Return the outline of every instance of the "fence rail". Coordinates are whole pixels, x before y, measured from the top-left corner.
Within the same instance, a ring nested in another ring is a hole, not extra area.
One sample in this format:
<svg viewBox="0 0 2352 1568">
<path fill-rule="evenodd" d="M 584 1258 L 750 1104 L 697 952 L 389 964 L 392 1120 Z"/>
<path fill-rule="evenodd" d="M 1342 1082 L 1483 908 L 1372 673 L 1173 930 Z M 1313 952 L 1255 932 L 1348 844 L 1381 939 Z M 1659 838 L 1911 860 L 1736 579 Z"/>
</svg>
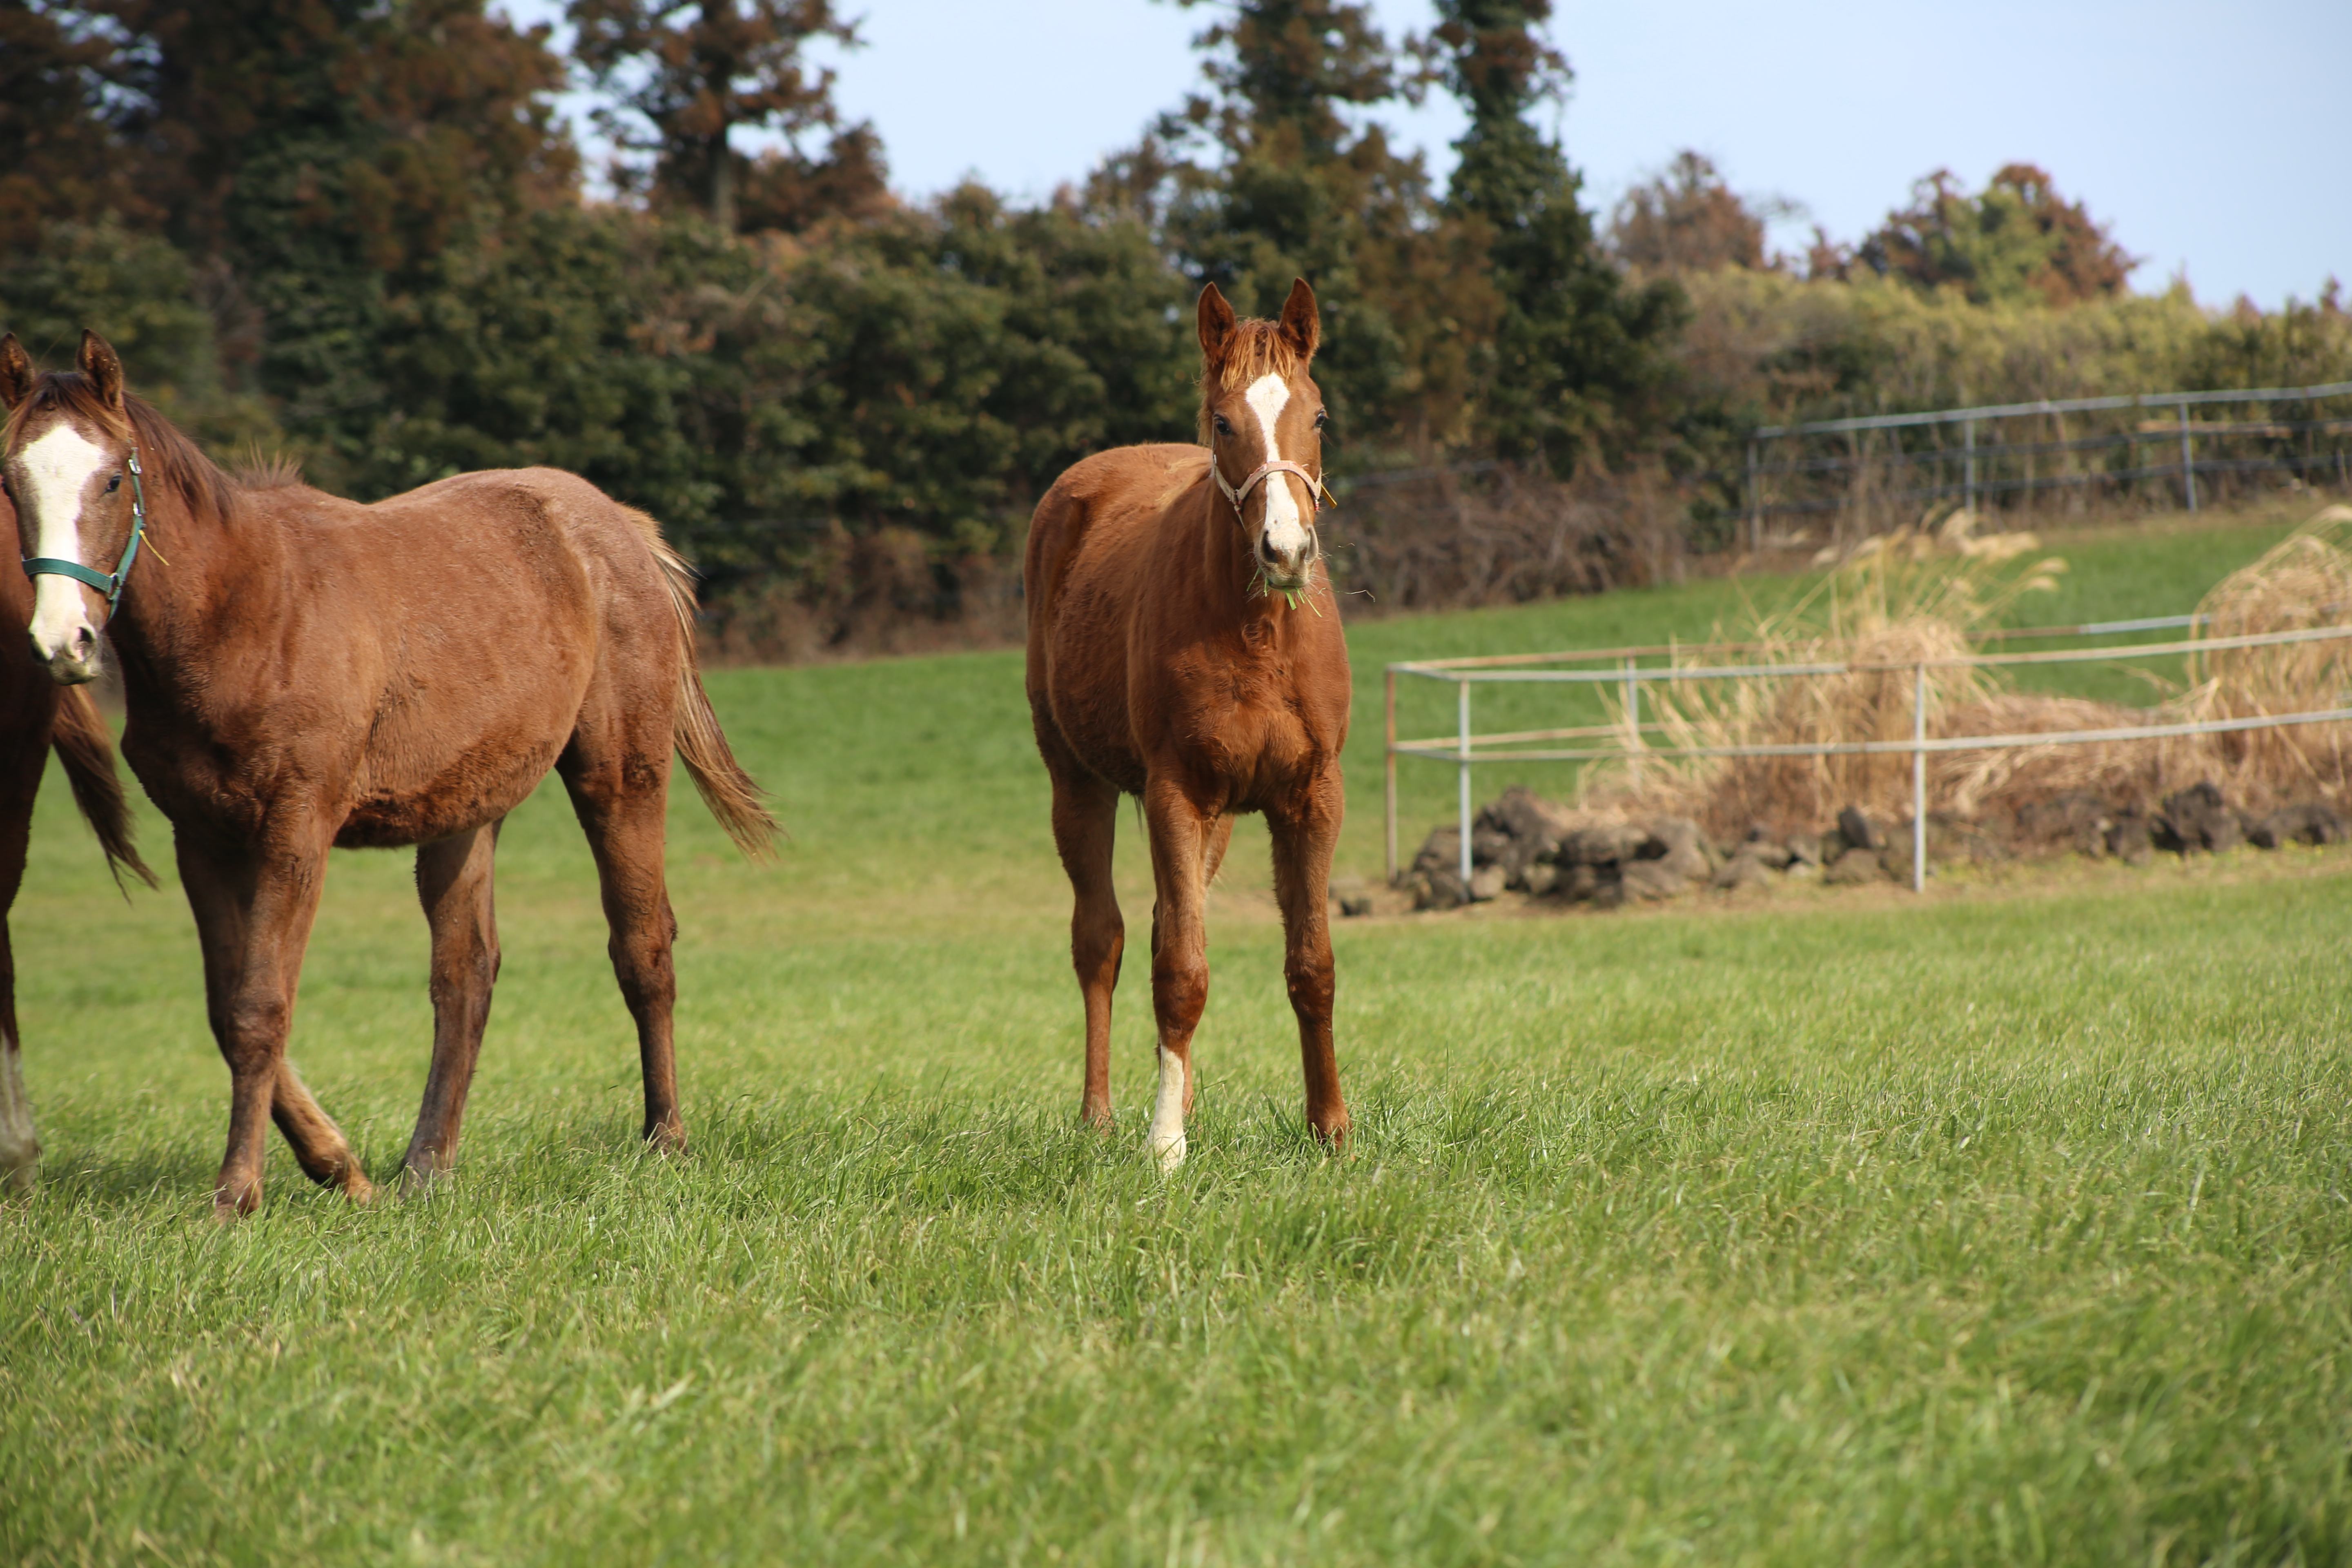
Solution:
<svg viewBox="0 0 2352 1568">
<path fill-rule="evenodd" d="M 2352 381 L 2312 385 L 2049 400 L 1759 426 L 1749 437 L 1740 490 L 1752 550 L 1762 548 L 1767 516 L 1862 510 L 1892 503 L 1912 504 L 1958 497 L 1967 508 L 2048 489 L 2137 489 L 2151 480 L 2177 485 L 2188 510 L 2200 510 L 2201 476 L 2212 482 L 2256 473 L 2284 473 L 2352 487 L 2352 409 L 2324 415 L 2315 405 L 2352 398 Z M 2192 420 L 2190 409 L 2251 405 L 2303 405 L 2304 416 Z M 2088 434 L 2067 435 L 2068 416 L 2168 412 L 2171 416 Z M 2053 438 L 1979 440 L 1979 434 L 2000 437 L 2022 419 L 2050 426 Z M 2161 459 L 2141 458 L 2148 446 L 2167 448 Z M 1843 437 L 1837 451 L 1821 445 L 1829 437 Z M 1913 433 L 1934 437 L 1925 446 L 1906 438 Z M 1947 437 L 1955 425 L 1962 437 L 1956 447 Z"/>
<path fill-rule="evenodd" d="M 2352 625 L 2284 632 L 2014 653 L 1985 653 L 1904 661 L 1817 661 L 1806 663 L 1685 663 L 1690 657 L 1759 651 L 1755 644 L 1631 647 L 1394 662 L 1385 671 L 1384 787 L 1386 868 L 1391 884 L 1400 873 L 1398 760 L 1412 758 L 1451 763 L 1457 771 L 1459 875 L 1466 888 L 1473 870 L 1473 769 L 1482 763 L 1625 762 L 1637 785 L 1643 762 L 1692 759 L 1909 754 L 1913 759 L 1913 887 L 1922 890 L 1927 871 L 1926 763 L 1930 754 L 2230 733 L 2352 720 L 2352 706 L 2217 720 L 2022 733 L 1929 737 L 1926 732 L 1927 677 L 1929 670 L 2119 661 L 2170 654 L 2196 654 L 2352 638 Z M 1666 728 L 1641 718 L 1643 688 L 1695 681 L 1792 679 L 1902 671 L 1913 674 L 1913 734 L 1909 740 L 1725 745 L 1657 744 L 1644 738 Z M 1478 734 L 1473 730 L 1473 689 L 1477 686 L 1543 684 L 1611 686 L 1621 691 L 1622 718 L 1612 724 Z M 1401 741 L 1396 731 L 1399 679 L 1441 681 L 1457 689 L 1454 734 Z M 1988 637 L 2051 638 L 2113 636 L 2201 626 L 2206 616 L 2147 617 L 2066 627 L 2015 627 Z M 1560 748 L 1546 742 L 1615 742 Z M 1675 661 L 1644 668 L 1644 657 Z M 1549 668 L 1569 664 L 1605 665 L 1597 668 Z"/>
</svg>

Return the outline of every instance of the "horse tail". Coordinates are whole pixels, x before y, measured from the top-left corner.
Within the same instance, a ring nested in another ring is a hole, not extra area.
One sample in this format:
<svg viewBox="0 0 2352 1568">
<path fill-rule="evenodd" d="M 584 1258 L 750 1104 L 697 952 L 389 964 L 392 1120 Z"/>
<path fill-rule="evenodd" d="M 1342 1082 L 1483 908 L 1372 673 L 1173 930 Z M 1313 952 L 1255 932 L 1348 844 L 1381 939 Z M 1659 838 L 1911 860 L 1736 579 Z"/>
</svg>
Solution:
<svg viewBox="0 0 2352 1568">
<path fill-rule="evenodd" d="M 110 730 L 86 690 L 78 687 L 64 689 L 52 730 L 51 742 L 65 772 L 78 807 L 100 841 L 111 873 L 120 886 L 125 868 L 152 888 L 160 886 L 156 876 L 138 854 L 133 842 L 133 826 L 118 774 Z"/>
<path fill-rule="evenodd" d="M 679 653 L 679 674 L 673 721 L 673 742 L 701 799 L 730 838 L 748 858 L 760 858 L 771 854 L 779 826 L 764 805 L 759 786 L 738 763 L 700 680 L 696 648 L 696 598 L 693 570 L 662 536 L 653 518 L 629 509 L 658 565 L 675 613 Z"/>
</svg>

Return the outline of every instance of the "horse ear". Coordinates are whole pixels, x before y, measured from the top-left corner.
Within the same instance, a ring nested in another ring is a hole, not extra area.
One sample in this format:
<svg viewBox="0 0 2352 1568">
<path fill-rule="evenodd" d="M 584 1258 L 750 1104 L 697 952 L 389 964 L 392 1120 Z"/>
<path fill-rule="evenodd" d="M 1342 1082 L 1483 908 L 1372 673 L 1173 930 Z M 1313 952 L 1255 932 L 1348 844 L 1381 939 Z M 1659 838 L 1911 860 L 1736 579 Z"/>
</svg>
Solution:
<svg viewBox="0 0 2352 1568">
<path fill-rule="evenodd" d="M 1297 278 L 1286 303 L 1280 320 L 1280 331 L 1302 362 L 1311 361 L 1319 343 L 1319 317 L 1314 293 L 1304 278 Z"/>
<path fill-rule="evenodd" d="M 0 337 L 0 405 L 12 410 L 29 395 L 35 377 L 35 369 L 20 342 L 12 331 Z"/>
<path fill-rule="evenodd" d="M 78 360 L 79 368 L 89 380 L 106 405 L 116 412 L 123 411 L 123 370 L 118 356 L 105 340 L 86 328 L 82 334 Z"/>
<path fill-rule="evenodd" d="M 1206 361 L 1211 365 L 1220 364 L 1237 322 L 1236 314 L 1213 281 L 1204 286 L 1198 301 L 1197 317 L 1199 340 Z"/>
</svg>

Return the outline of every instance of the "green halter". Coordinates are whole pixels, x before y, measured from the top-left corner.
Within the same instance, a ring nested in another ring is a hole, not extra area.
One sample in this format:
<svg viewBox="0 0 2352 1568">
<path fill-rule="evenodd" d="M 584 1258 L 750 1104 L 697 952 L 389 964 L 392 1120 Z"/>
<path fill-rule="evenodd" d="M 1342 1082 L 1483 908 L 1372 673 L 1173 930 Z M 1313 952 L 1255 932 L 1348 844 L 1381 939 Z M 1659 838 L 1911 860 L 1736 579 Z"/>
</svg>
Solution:
<svg viewBox="0 0 2352 1568">
<path fill-rule="evenodd" d="M 28 580 L 45 574 L 67 576 L 106 595 L 110 620 L 114 616 L 129 572 L 139 552 L 146 523 L 142 472 L 135 449 L 129 454 L 127 464 L 133 488 L 132 523 L 129 539 L 114 574 L 104 574 L 74 561 L 39 557 L 25 559 L 22 563 Z"/>
</svg>

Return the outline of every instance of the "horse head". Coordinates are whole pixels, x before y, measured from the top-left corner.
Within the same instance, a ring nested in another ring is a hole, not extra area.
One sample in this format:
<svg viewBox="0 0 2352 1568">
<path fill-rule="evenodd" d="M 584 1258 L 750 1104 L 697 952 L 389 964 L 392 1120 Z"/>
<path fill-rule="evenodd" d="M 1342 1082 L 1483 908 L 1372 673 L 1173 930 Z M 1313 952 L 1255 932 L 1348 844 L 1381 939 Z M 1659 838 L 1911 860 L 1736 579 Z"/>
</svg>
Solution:
<svg viewBox="0 0 2352 1568">
<path fill-rule="evenodd" d="M 16 506 L 26 572 L 37 584 L 30 633 L 35 657 L 61 685 L 86 683 L 100 673 L 98 633 L 112 613 L 144 520 L 136 448 L 120 360 L 103 338 L 83 331 L 76 374 L 39 375 L 14 333 L 0 337 L 0 403 L 9 411 L 0 458 L 0 479 Z"/>
<path fill-rule="evenodd" d="M 1320 443 L 1327 417 L 1321 395 L 1307 373 L 1319 340 L 1319 321 L 1313 291 L 1303 279 L 1296 280 L 1278 321 L 1240 321 L 1213 283 L 1204 288 L 1198 302 L 1198 331 L 1203 353 L 1202 437 L 1212 451 L 1212 476 L 1246 536 L 1251 554 L 1267 589 L 1291 595 L 1309 588 L 1320 548 L 1314 521 L 1323 490 Z"/>
</svg>

